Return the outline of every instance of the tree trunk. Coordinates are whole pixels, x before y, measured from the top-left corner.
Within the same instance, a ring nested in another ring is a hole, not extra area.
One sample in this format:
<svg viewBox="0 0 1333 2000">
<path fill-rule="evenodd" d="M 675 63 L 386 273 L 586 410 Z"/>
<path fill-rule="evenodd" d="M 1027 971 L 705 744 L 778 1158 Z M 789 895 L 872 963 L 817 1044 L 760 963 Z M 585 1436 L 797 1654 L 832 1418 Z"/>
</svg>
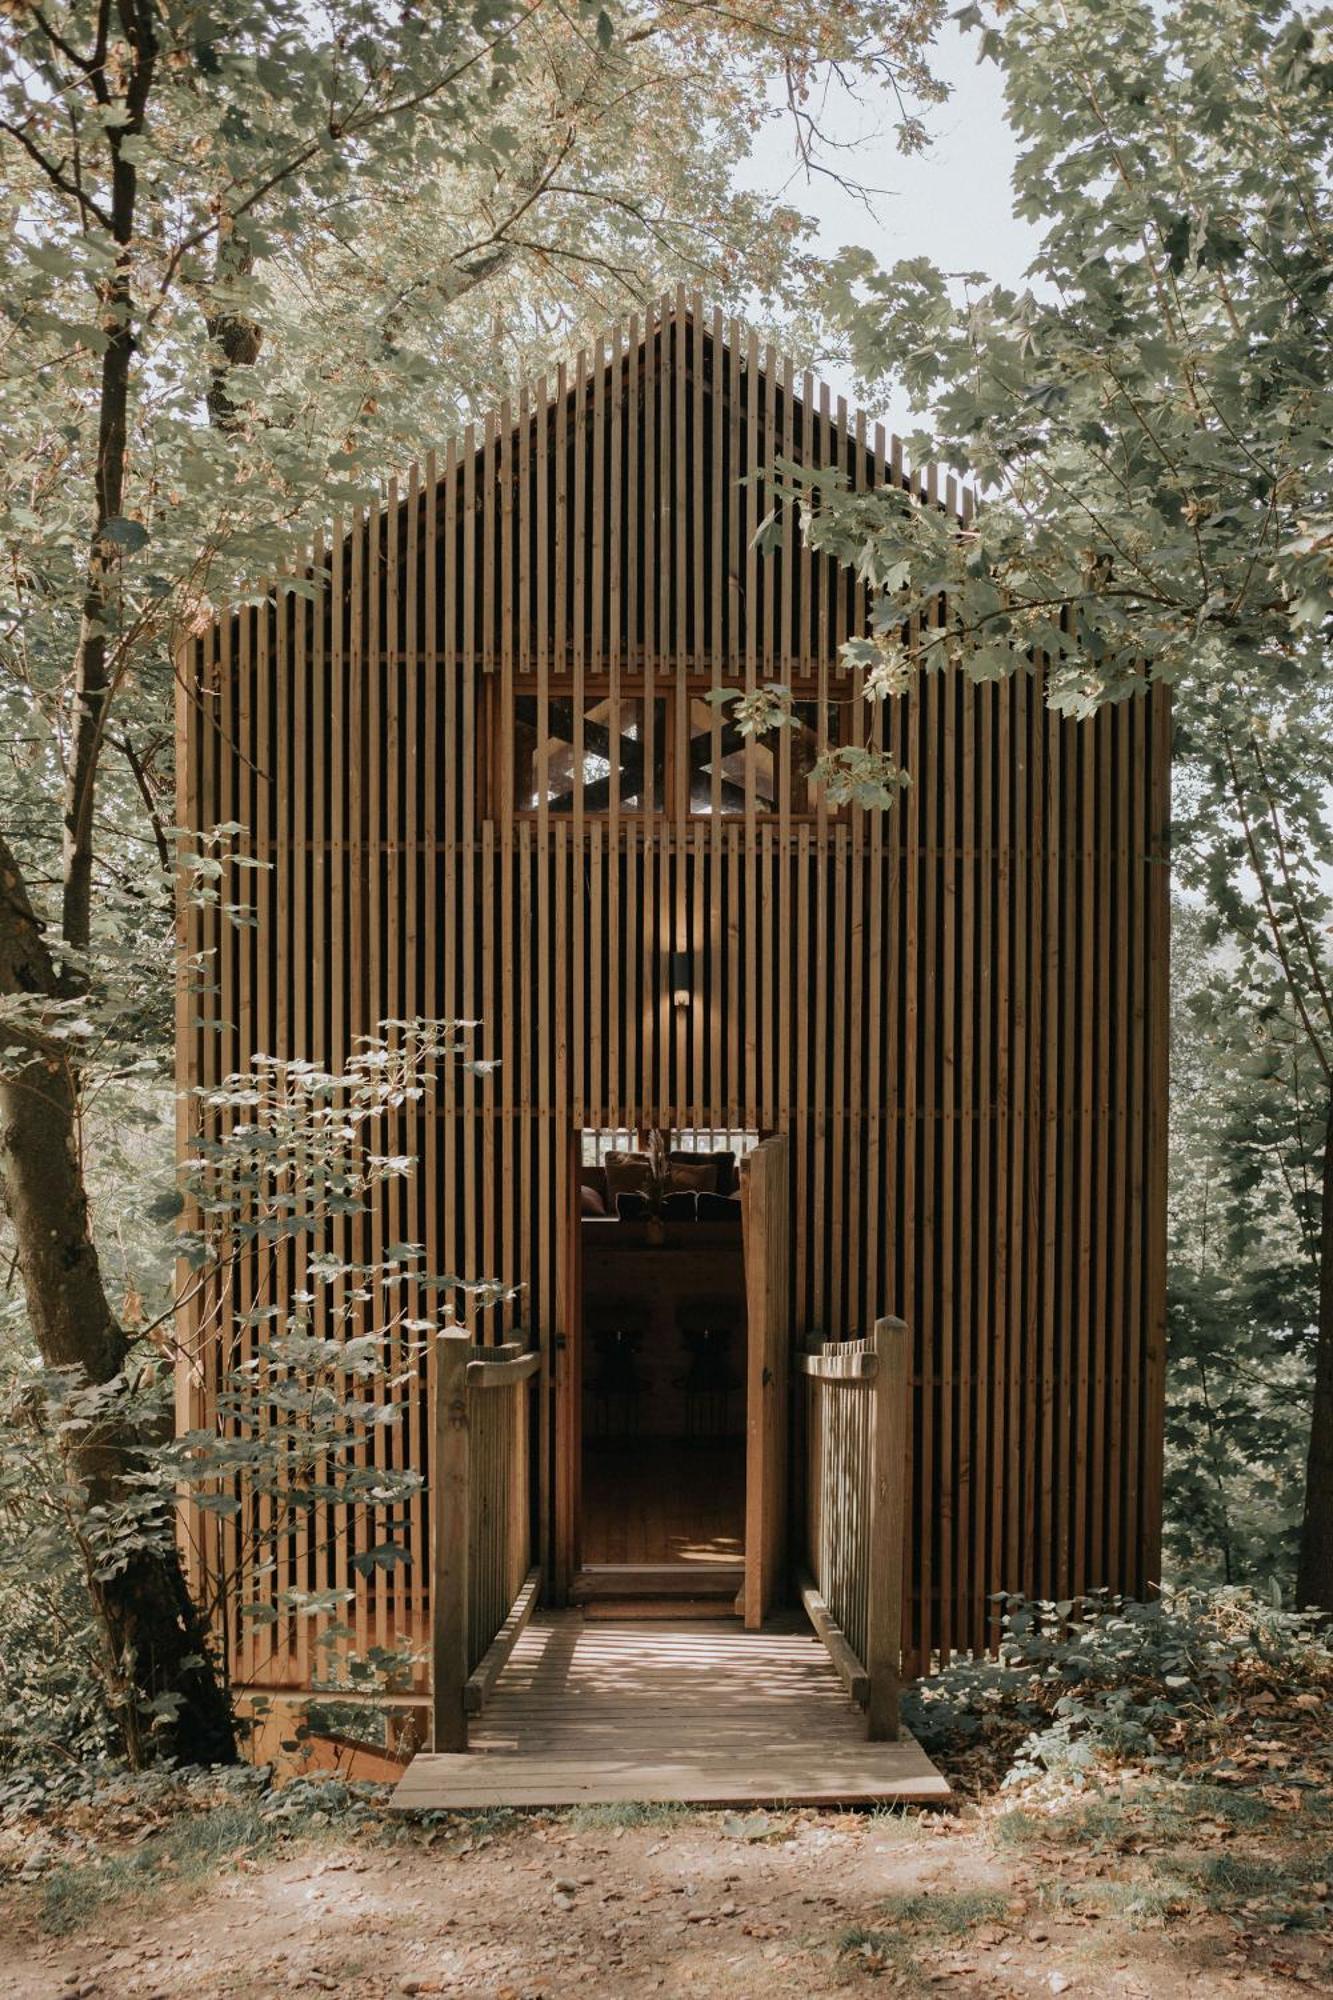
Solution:
<svg viewBox="0 0 1333 2000">
<path fill-rule="evenodd" d="M 44 1039 L 40 1022 L 16 1020 L 0 1029 L 0 1195 L 10 1219 L 32 1332 L 45 1367 L 75 1371 L 92 1384 L 109 1384 L 125 1369 L 132 1348 L 109 1305 L 91 1235 L 78 1140 L 77 1079 L 65 1045 Z M 237 1758 L 231 1707 L 209 1660 L 206 1630 L 188 1591 L 175 1543 L 169 1532 L 110 1576 L 98 1576 L 94 1550 L 83 1547 L 88 1586 L 103 1633 L 108 1681 L 128 1695 L 119 1712 L 127 1754 L 136 1764 L 158 1749 L 189 1763 L 231 1763 Z M 58 976 L 14 858 L 0 834 L 0 996 L 55 996 Z M 142 1467 L 142 1440 L 113 1416 L 86 1437 L 66 1444 L 67 1465 L 83 1492 L 85 1509 L 112 1508 L 133 1492 L 125 1479 Z M 154 1727 L 155 1705 L 166 1696 L 178 1704 L 175 1715 Z"/>
<path fill-rule="evenodd" d="M 1297 1605 L 1333 1613 L 1333 1096 L 1331 1092 L 1324 1152 L 1321 1212 L 1319 1310 L 1315 1357 L 1313 1404 L 1297 1582 Z"/>
<path fill-rule="evenodd" d="M 135 304 L 131 279 L 137 195 L 137 155 L 125 142 L 142 138 L 158 59 L 156 15 L 152 0 L 128 0 L 121 8 L 120 25 L 133 55 L 116 119 L 106 121 L 105 136 L 109 161 L 110 231 L 113 262 L 98 288 L 99 325 L 105 340 L 99 388 L 97 454 L 94 466 L 94 502 L 75 675 L 75 695 L 64 802 L 62 935 L 65 945 L 81 952 L 90 944 L 95 794 L 107 713 L 114 692 L 107 635 L 114 630 L 116 570 L 120 552 L 109 531 L 120 520 L 124 503 L 131 373 L 136 347 Z M 98 101 L 109 103 L 100 63 L 91 73 Z"/>
</svg>

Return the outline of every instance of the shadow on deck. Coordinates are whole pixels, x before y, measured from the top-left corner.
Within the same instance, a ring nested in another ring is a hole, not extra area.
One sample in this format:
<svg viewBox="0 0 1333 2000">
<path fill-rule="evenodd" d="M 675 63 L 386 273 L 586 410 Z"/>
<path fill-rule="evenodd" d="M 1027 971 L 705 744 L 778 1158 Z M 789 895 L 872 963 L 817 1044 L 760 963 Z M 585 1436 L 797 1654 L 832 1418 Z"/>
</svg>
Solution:
<svg viewBox="0 0 1333 2000">
<path fill-rule="evenodd" d="M 548 1806 L 626 1801 L 712 1804 L 942 1802 L 951 1788 L 914 1740 L 869 1742 L 821 1643 L 805 1624 L 791 1623 L 749 1634 L 735 1621 L 586 1621 L 580 1611 L 539 1612 L 521 1636 L 464 1754 L 418 1754 L 395 1789 L 393 1805 L 411 1811 L 500 1806 Z"/>
</svg>

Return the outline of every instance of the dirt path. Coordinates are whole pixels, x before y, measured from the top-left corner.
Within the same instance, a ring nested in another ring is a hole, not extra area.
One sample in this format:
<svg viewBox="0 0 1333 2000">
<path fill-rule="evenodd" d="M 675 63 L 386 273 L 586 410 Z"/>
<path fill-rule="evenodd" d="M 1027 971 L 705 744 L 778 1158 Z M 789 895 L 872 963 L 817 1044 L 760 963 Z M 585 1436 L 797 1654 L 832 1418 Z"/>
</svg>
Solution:
<svg viewBox="0 0 1333 2000">
<path fill-rule="evenodd" d="M 1123 1852 L 1019 1816 L 961 1815 L 700 1814 L 628 1824 L 587 1815 L 525 1817 L 495 1826 L 454 1821 L 431 1831 L 332 1835 L 209 1872 L 201 1884 L 78 1911 L 76 1894 L 59 1919 L 80 1927 L 53 1938 L 50 1888 L 13 1884 L 0 1902 L 0 1993 L 21 2000 L 80 1994 L 106 2000 L 331 1992 L 368 2000 L 420 1992 L 489 2000 L 600 2000 L 635 1994 L 793 1997 L 884 1989 L 1034 1996 L 1270 1995 L 1333 1985 L 1325 1932 L 1208 1907 L 1175 1907 L 1160 1886 L 1172 1866 L 1169 1844 Z"/>
</svg>

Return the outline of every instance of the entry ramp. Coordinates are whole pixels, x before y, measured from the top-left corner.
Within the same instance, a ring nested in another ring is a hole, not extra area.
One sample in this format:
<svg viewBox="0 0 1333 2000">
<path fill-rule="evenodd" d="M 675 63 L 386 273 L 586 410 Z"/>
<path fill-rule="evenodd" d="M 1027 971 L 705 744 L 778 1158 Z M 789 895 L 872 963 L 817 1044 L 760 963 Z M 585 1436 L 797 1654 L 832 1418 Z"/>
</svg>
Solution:
<svg viewBox="0 0 1333 2000">
<path fill-rule="evenodd" d="M 470 1735 L 466 1754 L 417 1754 L 394 1791 L 393 1806 L 406 1811 L 638 1802 L 710 1805 L 940 1803 L 951 1797 L 949 1784 L 910 1734 L 892 1742 L 867 1740 L 863 1714 L 852 1705 L 822 1643 L 798 1615 L 747 1633 L 737 1620 L 586 1620 L 578 1609 L 538 1612 L 524 1631 Z"/>
</svg>

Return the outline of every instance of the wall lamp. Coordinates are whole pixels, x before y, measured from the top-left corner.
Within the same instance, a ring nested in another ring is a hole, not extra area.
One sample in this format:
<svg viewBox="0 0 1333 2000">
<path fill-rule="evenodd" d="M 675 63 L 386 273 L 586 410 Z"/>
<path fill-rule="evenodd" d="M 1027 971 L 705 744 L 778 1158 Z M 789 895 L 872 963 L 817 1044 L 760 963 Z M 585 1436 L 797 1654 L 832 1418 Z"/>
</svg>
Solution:
<svg viewBox="0 0 1333 2000">
<path fill-rule="evenodd" d="M 693 983 L 692 956 L 688 950 L 672 950 L 669 955 L 669 982 L 673 1004 L 678 1008 L 686 1008 L 691 1004 Z"/>
</svg>

